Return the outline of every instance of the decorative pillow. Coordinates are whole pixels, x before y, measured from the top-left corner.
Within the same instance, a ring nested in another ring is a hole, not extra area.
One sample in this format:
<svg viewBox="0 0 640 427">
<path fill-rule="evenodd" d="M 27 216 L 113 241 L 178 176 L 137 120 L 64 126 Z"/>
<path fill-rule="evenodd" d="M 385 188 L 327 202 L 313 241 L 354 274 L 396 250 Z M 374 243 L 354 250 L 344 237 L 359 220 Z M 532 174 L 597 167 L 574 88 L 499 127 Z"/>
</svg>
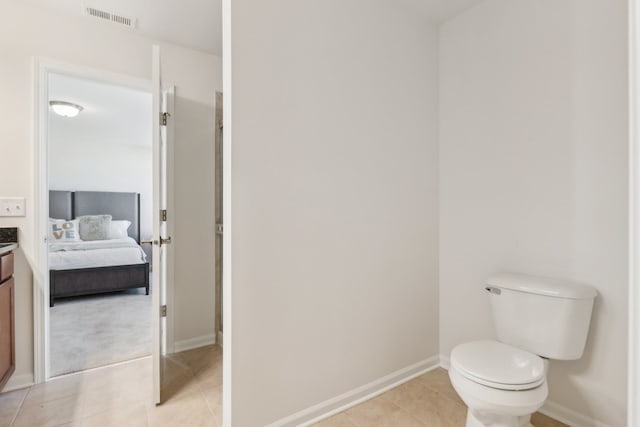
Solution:
<svg viewBox="0 0 640 427">
<path fill-rule="evenodd" d="M 76 241 L 80 241 L 79 232 L 79 223 L 78 219 L 71 220 L 59 219 L 53 219 L 49 218 L 49 237 L 50 241 L 55 242 Z"/>
<path fill-rule="evenodd" d="M 132 223 L 127 220 L 112 220 L 110 225 L 110 229 L 109 238 L 112 239 L 120 239 L 128 237 L 128 229 Z"/>
<path fill-rule="evenodd" d="M 78 217 L 79 223 L 79 230 L 80 238 L 85 241 L 104 240 L 109 239 L 110 231 L 110 226 L 112 219 L 112 215 L 88 215 Z"/>
</svg>

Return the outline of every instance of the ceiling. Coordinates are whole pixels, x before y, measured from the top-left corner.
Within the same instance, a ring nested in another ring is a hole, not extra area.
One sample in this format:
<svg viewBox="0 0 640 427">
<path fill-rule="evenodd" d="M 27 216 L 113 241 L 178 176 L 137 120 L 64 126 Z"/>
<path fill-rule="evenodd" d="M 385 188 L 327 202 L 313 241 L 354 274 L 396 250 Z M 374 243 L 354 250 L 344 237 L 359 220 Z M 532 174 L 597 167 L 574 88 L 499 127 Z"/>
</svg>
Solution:
<svg viewBox="0 0 640 427">
<path fill-rule="evenodd" d="M 137 19 L 135 31 L 159 40 L 170 42 L 220 56 L 222 55 L 222 0 L 57 0 L 25 0 L 34 4 L 60 10 L 73 15 L 84 16 L 88 19 L 99 20 L 85 15 L 85 8 L 90 7 Z M 483 0 L 388 0 L 408 8 L 424 17 L 425 20 L 436 23 L 445 21 Z"/>
<path fill-rule="evenodd" d="M 89 144 L 129 145 L 151 148 L 152 143 L 152 102 L 150 93 L 129 88 L 88 80 L 56 74 L 50 74 L 49 81 L 49 101 L 54 100 L 70 102 L 81 105 L 83 109 L 78 116 L 72 118 L 62 117 L 53 113 L 49 114 L 51 137 L 59 141 L 79 141 Z"/>
</svg>

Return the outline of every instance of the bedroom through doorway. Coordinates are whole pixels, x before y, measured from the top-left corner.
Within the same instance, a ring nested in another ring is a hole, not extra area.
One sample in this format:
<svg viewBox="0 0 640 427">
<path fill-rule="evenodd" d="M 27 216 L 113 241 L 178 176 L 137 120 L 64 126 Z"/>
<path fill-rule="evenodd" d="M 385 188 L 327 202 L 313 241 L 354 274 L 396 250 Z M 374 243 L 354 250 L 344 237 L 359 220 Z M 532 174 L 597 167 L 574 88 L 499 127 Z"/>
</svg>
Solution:
<svg viewBox="0 0 640 427">
<path fill-rule="evenodd" d="M 151 245 L 143 243 L 153 238 L 152 131 L 152 95 L 150 90 L 57 73 L 48 73 L 48 203 L 47 258 L 49 285 L 47 378 L 149 356 L 152 350 Z"/>
</svg>

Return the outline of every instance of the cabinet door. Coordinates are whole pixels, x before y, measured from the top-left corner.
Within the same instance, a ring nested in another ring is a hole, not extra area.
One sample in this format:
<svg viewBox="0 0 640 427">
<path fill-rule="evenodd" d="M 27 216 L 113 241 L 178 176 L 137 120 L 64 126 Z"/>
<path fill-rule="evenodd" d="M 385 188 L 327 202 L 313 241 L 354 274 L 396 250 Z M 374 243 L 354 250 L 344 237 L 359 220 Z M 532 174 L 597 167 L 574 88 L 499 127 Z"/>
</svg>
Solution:
<svg viewBox="0 0 640 427">
<path fill-rule="evenodd" d="M 14 279 L 12 278 L 0 285 L 0 391 L 8 380 L 15 368 L 14 333 Z"/>
</svg>

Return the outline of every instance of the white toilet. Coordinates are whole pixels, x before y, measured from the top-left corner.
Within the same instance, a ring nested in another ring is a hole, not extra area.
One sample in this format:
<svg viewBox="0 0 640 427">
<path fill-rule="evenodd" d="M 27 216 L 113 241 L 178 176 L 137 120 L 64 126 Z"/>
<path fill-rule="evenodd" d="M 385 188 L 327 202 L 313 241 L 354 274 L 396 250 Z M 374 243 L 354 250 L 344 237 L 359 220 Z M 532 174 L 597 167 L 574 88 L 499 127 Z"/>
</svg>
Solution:
<svg viewBox="0 0 640 427">
<path fill-rule="evenodd" d="M 542 406 L 549 394 L 546 379 L 548 359 L 573 360 L 582 357 L 587 337 L 596 290 L 589 286 L 573 282 L 508 273 L 492 275 L 487 281 L 486 289 L 489 295 L 498 341 L 475 341 L 456 346 L 451 352 L 449 375 L 453 386 L 468 407 L 466 427 L 520 427 L 531 426 L 530 416 Z"/>
</svg>

